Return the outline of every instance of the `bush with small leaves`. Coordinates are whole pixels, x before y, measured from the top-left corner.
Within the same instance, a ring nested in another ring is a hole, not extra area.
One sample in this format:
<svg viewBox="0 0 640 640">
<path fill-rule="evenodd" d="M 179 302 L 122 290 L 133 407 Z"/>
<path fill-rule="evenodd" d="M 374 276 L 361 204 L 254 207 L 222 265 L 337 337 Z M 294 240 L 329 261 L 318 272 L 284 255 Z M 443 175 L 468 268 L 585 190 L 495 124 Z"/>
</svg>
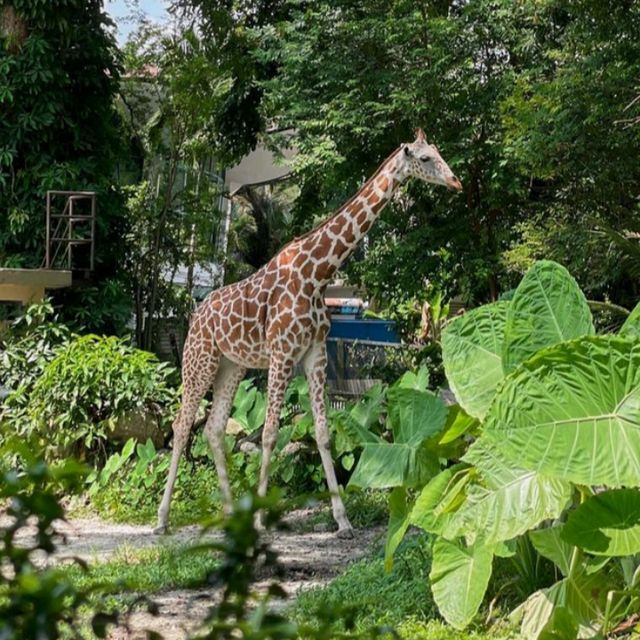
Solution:
<svg viewBox="0 0 640 640">
<path fill-rule="evenodd" d="M 23 426 L 15 427 L 16 420 L 4 421 L 5 427 L 24 435 L 35 435 L 49 456 L 59 457 L 72 454 L 95 463 L 103 458 L 110 435 L 119 419 L 134 410 L 153 413 L 161 423 L 173 415 L 177 397 L 175 369 L 164 363 L 160 363 L 153 354 L 134 348 L 122 338 L 88 335 L 75 338 L 57 351 L 54 359 L 48 363 L 28 394 L 25 390 L 20 390 L 7 398 L 8 408 L 22 406 L 27 419 Z"/>
</svg>

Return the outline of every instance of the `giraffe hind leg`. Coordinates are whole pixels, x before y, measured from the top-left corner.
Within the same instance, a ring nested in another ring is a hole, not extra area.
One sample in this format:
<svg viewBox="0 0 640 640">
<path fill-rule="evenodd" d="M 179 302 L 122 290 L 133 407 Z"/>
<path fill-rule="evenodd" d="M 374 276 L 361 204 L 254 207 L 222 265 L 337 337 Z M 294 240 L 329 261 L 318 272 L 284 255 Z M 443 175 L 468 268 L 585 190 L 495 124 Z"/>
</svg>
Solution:
<svg viewBox="0 0 640 640">
<path fill-rule="evenodd" d="M 200 403 L 214 381 L 220 360 L 220 355 L 218 351 L 208 351 L 202 348 L 194 348 L 193 344 L 188 340 L 185 346 L 185 355 L 183 363 L 183 391 L 181 407 L 172 427 L 174 435 L 173 440 L 173 450 L 165 489 L 158 513 L 158 524 L 153 533 L 163 533 L 167 532 L 171 500 L 181 456 L 185 448 Z"/>
<path fill-rule="evenodd" d="M 238 385 L 245 374 L 246 369 L 227 360 L 223 359 L 218 370 L 214 385 L 213 402 L 204 430 L 204 434 L 208 441 L 214 458 L 219 481 L 219 485 L 223 500 L 224 512 L 229 515 L 232 508 L 232 495 L 227 470 L 224 441 L 225 429 Z"/>
</svg>

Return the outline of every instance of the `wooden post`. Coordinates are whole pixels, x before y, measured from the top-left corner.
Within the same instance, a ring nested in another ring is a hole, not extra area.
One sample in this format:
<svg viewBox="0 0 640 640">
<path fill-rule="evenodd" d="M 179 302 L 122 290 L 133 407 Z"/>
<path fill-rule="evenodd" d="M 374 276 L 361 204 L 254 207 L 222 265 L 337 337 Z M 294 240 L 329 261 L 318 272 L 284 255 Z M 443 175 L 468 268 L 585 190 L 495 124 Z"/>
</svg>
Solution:
<svg viewBox="0 0 640 640">
<path fill-rule="evenodd" d="M 51 214 L 51 195 L 50 191 L 47 191 L 46 196 L 46 245 L 45 268 L 51 268 L 50 249 L 50 236 Z"/>
<path fill-rule="evenodd" d="M 90 256 L 90 270 L 93 271 L 94 270 L 95 248 L 95 240 L 96 218 L 96 195 L 94 192 L 91 196 L 91 233 Z"/>
</svg>

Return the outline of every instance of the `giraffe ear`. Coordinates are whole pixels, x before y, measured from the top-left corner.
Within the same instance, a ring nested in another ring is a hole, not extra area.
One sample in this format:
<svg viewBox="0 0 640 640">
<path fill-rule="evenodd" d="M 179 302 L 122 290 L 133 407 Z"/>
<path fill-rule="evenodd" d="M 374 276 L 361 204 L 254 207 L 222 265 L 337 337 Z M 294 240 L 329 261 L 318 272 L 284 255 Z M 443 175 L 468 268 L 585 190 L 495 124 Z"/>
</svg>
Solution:
<svg viewBox="0 0 640 640">
<path fill-rule="evenodd" d="M 418 128 L 415 133 L 416 137 L 416 141 L 423 142 L 427 142 L 425 134 L 422 128 Z"/>
<path fill-rule="evenodd" d="M 413 155 L 408 145 L 406 145 L 403 147 L 405 156 L 409 157 Z"/>
</svg>

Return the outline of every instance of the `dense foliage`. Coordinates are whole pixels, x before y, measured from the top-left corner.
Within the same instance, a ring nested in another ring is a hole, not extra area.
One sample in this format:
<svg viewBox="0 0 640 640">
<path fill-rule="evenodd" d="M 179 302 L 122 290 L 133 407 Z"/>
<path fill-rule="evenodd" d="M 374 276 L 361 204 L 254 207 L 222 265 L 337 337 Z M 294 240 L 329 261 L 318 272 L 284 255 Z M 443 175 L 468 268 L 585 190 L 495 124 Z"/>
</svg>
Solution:
<svg viewBox="0 0 640 640">
<path fill-rule="evenodd" d="M 95 284 L 88 290 L 66 295 L 67 311 L 70 316 L 85 305 L 84 296 L 102 292 L 103 307 L 111 300 L 115 310 L 121 303 L 121 295 L 110 296 L 123 254 L 120 239 L 124 226 L 122 206 L 112 187 L 115 168 L 123 142 L 114 102 L 120 73 L 119 54 L 100 0 L 59 0 L 43 3 L 15 0 L 0 3 L 0 186 L 0 266 L 40 267 L 44 257 L 44 206 L 46 190 L 95 190 L 99 195 L 100 214 L 97 230 Z M 94 328 L 104 330 L 120 328 L 119 319 L 103 314 L 95 319 Z"/>
<path fill-rule="evenodd" d="M 56 349 L 68 342 L 72 335 L 70 330 L 55 314 L 50 300 L 39 304 L 30 305 L 25 311 L 10 327 L 0 334 L 0 381 L 5 388 L 16 390 L 20 387 L 24 393 L 29 393 L 46 366 L 55 357 Z"/>
<path fill-rule="evenodd" d="M 171 6 L 183 18 L 172 33 L 142 24 L 119 54 L 100 0 L 0 1 L 0 266 L 40 266 L 43 245 L 42 202 L 47 189 L 92 189 L 99 193 L 97 270 L 90 285 L 56 296 L 73 324 L 60 324 L 50 305 L 34 307 L 0 338 L 0 384 L 13 392 L 0 407 L 1 439 L 15 433 L 56 456 L 78 453 L 94 466 L 85 484 L 90 505 L 107 517 L 148 521 L 155 511 L 170 457 L 163 447 L 179 393 L 173 369 L 123 339 L 74 334 L 94 330 L 123 334 L 134 311 L 136 345 L 157 348 L 165 317 L 181 325 L 192 309 L 196 270 L 208 266 L 211 284 L 232 281 L 259 267 L 288 237 L 307 228 L 349 197 L 387 154 L 423 126 L 465 186 L 462 196 L 411 182 L 393 201 L 344 270 L 350 280 L 366 287 L 376 310 L 400 320 L 404 337 L 432 342 L 418 355 L 435 369 L 405 373 L 390 386 L 374 386 L 360 401 L 329 413 L 338 478 L 352 487 L 346 498 L 388 491 L 389 525 L 382 564 L 389 569 L 410 525 L 428 532 L 398 556 L 419 567 L 420 589 L 414 589 L 415 570 L 390 580 L 395 595 L 428 589 L 444 620 L 462 630 L 490 598 L 511 609 L 525 639 L 603 636 L 630 627 L 640 606 L 640 443 L 637 430 L 640 381 L 640 306 L 617 328 L 640 294 L 638 125 L 640 62 L 640 4 L 631 0 L 427 0 L 342 0 L 254 2 L 243 0 L 175 0 Z M 49 467 L 23 453 L 21 466 L 1 469 L 0 498 L 9 518 L 2 525 L 0 596 L 0 637 L 56 637 L 65 625 L 71 633 L 86 595 L 55 572 L 36 569 L 31 553 L 52 550 L 51 522 L 62 515 L 58 489 L 77 490 L 79 477 L 73 466 Z M 274 570 L 273 555 L 252 526 L 256 508 L 265 507 L 277 522 L 275 504 L 246 499 L 223 526 L 225 562 L 206 576 L 225 582 L 223 600 L 210 616 L 206 637 L 336 637 L 333 622 L 345 612 L 329 609 L 329 623 L 308 629 L 268 610 L 268 598 L 251 593 L 257 561 Z M 272 476 L 290 494 L 324 488 L 306 385 L 296 378 L 287 394 Z M 221 172 L 258 144 L 296 146 L 293 177 L 277 194 L 245 189 L 232 219 L 222 225 Z M 225 442 L 234 492 L 244 492 L 256 485 L 267 396 L 248 381 L 238 388 Z M 201 432 L 201 410 L 188 456 L 179 466 L 176 497 L 185 520 L 218 510 L 214 464 Z M 109 442 L 123 419 L 132 414 L 155 420 L 160 439 L 124 438 L 124 447 Z M 38 525 L 35 547 L 22 548 L 15 541 L 28 521 Z M 468 308 L 489 301 L 450 322 L 448 301 L 457 296 Z M 492 588 L 495 572 L 512 562 L 506 590 Z M 434 392 L 444 374 L 458 404 L 446 406 L 447 393 Z M 357 617 L 349 612 L 339 630 L 348 634 Z M 350 575 L 334 589 L 344 601 Z M 97 635 L 114 618 L 96 618 Z M 186 287 L 174 286 L 179 272 L 186 272 Z M 1 464 L 16 463 L 15 450 Z"/>
<path fill-rule="evenodd" d="M 568 265 L 590 297 L 614 296 L 625 305 L 635 301 L 637 291 L 617 250 L 610 250 L 608 238 L 591 233 L 593 215 L 617 228 L 628 228 L 634 217 L 640 177 L 635 159 L 640 129 L 617 122 L 625 117 L 624 109 L 638 92 L 640 16 L 637 3 L 592 0 L 507 2 L 501 0 L 409 2 L 356 1 L 252 3 L 225 1 L 183 0 L 175 4 L 192 11 L 194 19 L 211 38 L 225 32 L 215 60 L 243 70 L 242 82 L 233 83 L 228 100 L 240 93 L 260 101 L 262 140 L 296 145 L 295 179 L 301 190 L 295 204 L 297 230 L 305 229 L 347 198 L 386 155 L 400 143 L 409 140 L 415 126 L 423 126 L 466 187 L 463 198 L 414 184 L 371 231 L 369 247 L 347 266 L 350 277 L 364 285 L 394 315 L 401 303 L 439 291 L 471 301 L 494 299 L 538 258 L 550 257 Z M 257 121 L 253 107 L 236 111 L 236 131 L 252 141 Z M 238 147 L 221 133 L 219 144 L 227 151 Z"/>
<path fill-rule="evenodd" d="M 228 81 L 227 76 L 217 68 L 206 63 L 209 45 L 194 32 L 187 30 L 174 37 L 157 28 L 143 24 L 130 38 L 124 49 L 124 62 L 127 73 L 121 82 L 122 112 L 130 142 L 131 154 L 127 176 L 131 184 L 125 188 L 127 216 L 132 222 L 125 238 L 126 253 L 124 265 L 128 287 L 133 300 L 136 323 L 135 340 L 140 347 L 151 349 L 157 344 L 157 318 L 176 317 L 181 321 L 188 317 L 194 292 L 194 270 L 199 266 L 211 267 L 213 261 L 220 259 L 217 233 L 220 222 L 220 167 L 214 157 L 212 119 Z M 178 269 L 187 272 L 186 285 L 179 289 L 174 283 Z M 210 287 L 221 281 L 216 273 L 210 273 Z"/>
<path fill-rule="evenodd" d="M 434 599 L 446 621 L 459 628 L 467 626 L 479 609 L 490 580 L 494 556 L 512 557 L 522 553 L 521 536 L 527 536 L 537 552 L 555 564 L 561 579 L 530 594 L 514 613 L 524 637 L 535 639 L 553 634 L 567 639 L 608 632 L 637 609 L 640 576 L 638 523 L 640 443 L 637 432 L 637 397 L 640 373 L 636 327 L 637 315 L 630 316 L 619 335 L 596 335 L 586 298 L 568 272 L 555 262 L 541 261 L 529 271 L 516 290 L 512 300 L 483 306 L 450 323 L 443 335 L 443 354 L 446 376 L 460 404 L 450 408 L 448 423 L 444 406 L 424 391 L 414 400 L 414 407 L 423 406 L 414 428 L 409 431 L 406 418 L 395 425 L 394 444 L 366 444 L 352 480 L 363 486 L 391 486 L 387 563 L 411 523 L 434 534 L 431 583 Z M 452 455 L 443 448 L 457 442 L 459 449 Z M 444 456 L 451 461 L 441 472 L 437 469 Z M 405 446 L 402 454 L 391 451 L 396 442 Z M 417 489 L 415 501 L 408 490 Z"/>
<path fill-rule="evenodd" d="M 128 616 L 135 605 L 138 610 L 143 603 L 152 615 L 158 614 L 158 606 L 140 591 L 149 592 L 154 582 L 147 577 L 145 587 L 135 578 L 136 568 L 130 563 L 115 576 L 104 566 L 91 570 L 78 559 L 78 567 L 48 567 L 41 562 L 54 554 L 61 537 L 56 531 L 56 523 L 65 516 L 60 499 L 79 490 L 86 470 L 72 459 L 52 467 L 32 454 L 26 446 L 12 444 L 0 457 L 0 499 L 8 505 L 0 527 L 0 561 L 4 569 L 0 574 L 0 635 L 8 640 L 27 640 L 67 638 L 111 637 L 112 632 L 131 635 Z M 163 554 L 174 567 L 179 560 L 183 574 L 194 573 L 187 586 L 220 585 L 221 597 L 211 606 L 199 632 L 190 638 L 316 638 L 320 640 L 335 638 L 381 637 L 387 630 L 374 628 L 360 632 L 352 632 L 355 614 L 353 607 L 337 602 L 325 608 L 323 618 L 309 623 L 290 620 L 287 611 L 277 612 L 271 604 L 274 598 L 285 599 L 287 594 L 278 582 L 282 568 L 268 540 L 255 526 L 256 512 L 263 510 L 266 529 L 282 529 L 282 497 L 276 493 L 264 498 L 248 496 L 237 504 L 232 515 L 223 521 L 213 520 L 221 535 L 210 541 L 203 541 L 194 548 L 183 549 L 172 558 L 167 549 Z M 137 596 L 127 607 L 112 598 L 107 606 L 106 593 Z M 255 589 L 258 573 L 266 571 L 271 577 L 266 588 Z M 18 455 L 19 467 L 7 467 L 5 461 Z M 150 637 L 163 638 L 155 631 L 141 631 Z"/>
<path fill-rule="evenodd" d="M 139 433 L 136 438 L 130 438 L 121 449 L 111 454 L 88 478 L 87 496 L 92 507 L 106 518 L 144 523 L 154 521 L 170 459 L 170 452 L 148 439 L 142 442 Z M 303 378 L 296 377 L 288 389 L 282 415 L 282 424 L 275 447 L 270 476 L 270 483 L 281 488 L 288 498 L 307 493 L 312 494 L 325 490 L 325 479 L 315 440 L 312 414 L 307 384 Z M 235 397 L 225 439 L 230 480 L 235 496 L 243 495 L 254 490 L 258 482 L 261 460 L 260 440 L 267 407 L 266 393 L 257 388 L 251 379 L 240 384 Z M 175 518 L 177 522 L 191 523 L 220 509 L 221 505 L 217 484 L 217 475 L 209 444 L 200 429 L 204 421 L 199 415 L 188 455 L 179 465 L 175 493 Z M 340 410 L 329 409 L 331 424 L 336 435 L 333 450 L 339 476 L 346 482 L 354 463 L 354 452 L 358 441 L 349 435 L 350 431 L 341 426 L 343 422 L 352 420 L 351 415 L 361 414 L 371 402 L 378 402 L 382 389 L 376 386 L 360 403 Z M 375 520 L 379 515 L 372 512 L 365 520 Z"/>
</svg>

